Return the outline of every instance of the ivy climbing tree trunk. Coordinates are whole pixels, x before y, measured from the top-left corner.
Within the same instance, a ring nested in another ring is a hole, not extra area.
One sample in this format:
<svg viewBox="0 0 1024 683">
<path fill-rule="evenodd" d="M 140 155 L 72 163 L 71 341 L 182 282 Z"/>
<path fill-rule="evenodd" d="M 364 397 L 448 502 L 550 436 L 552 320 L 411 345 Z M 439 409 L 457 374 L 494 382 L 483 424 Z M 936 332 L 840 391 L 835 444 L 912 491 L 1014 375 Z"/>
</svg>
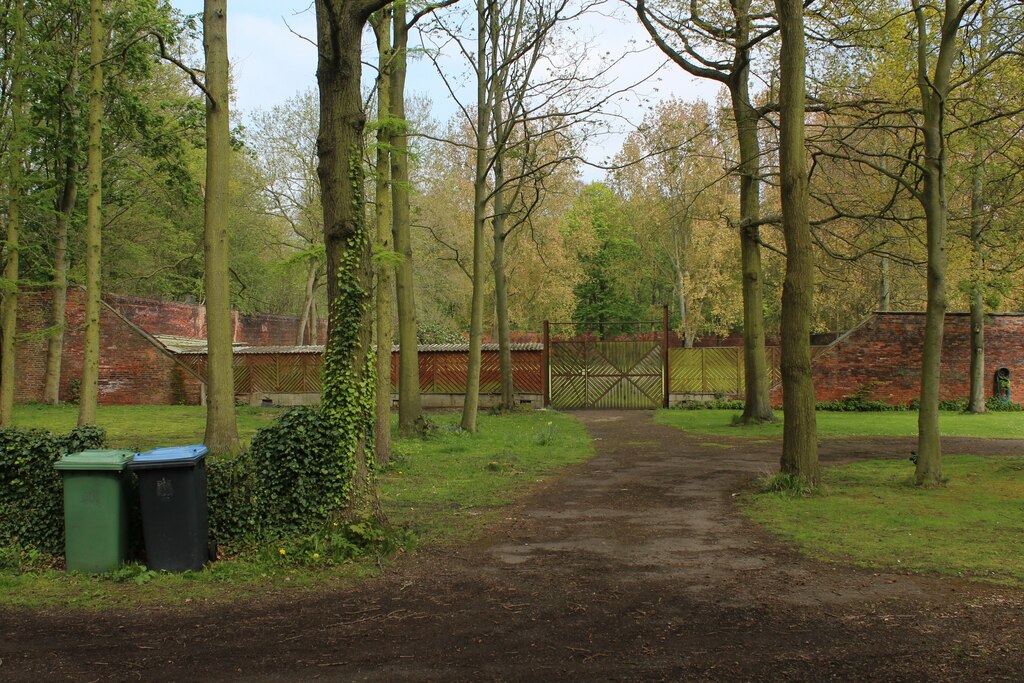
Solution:
<svg viewBox="0 0 1024 683">
<path fill-rule="evenodd" d="M 781 364 L 785 420 L 784 425 L 781 470 L 814 486 L 819 480 L 815 409 L 815 394 L 811 371 L 810 322 L 813 305 L 814 279 L 813 247 L 808 216 L 808 180 L 804 142 L 805 130 L 805 67 L 806 59 L 802 0 L 775 0 L 781 35 L 780 72 L 780 173 L 783 226 L 787 255 L 782 301 L 781 340 Z"/>
<path fill-rule="evenodd" d="M 392 115 L 398 125 L 393 132 L 391 150 L 393 217 L 393 245 L 400 258 L 396 274 L 396 289 L 399 350 L 399 433 L 404 436 L 413 436 L 419 432 L 422 412 L 419 371 L 417 327 L 414 287 L 413 255 L 410 236 L 409 155 L 405 103 L 405 88 L 407 69 L 408 37 L 409 26 L 406 22 L 406 1 L 394 2 L 394 37 L 393 46 L 394 58 L 390 75 L 390 99 Z"/>
<path fill-rule="evenodd" d="M 374 481 L 374 369 L 370 361 L 372 318 L 369 302 L 372 280 L 371 247 L 363 199 L 364 173 L 362 159 L 362 143 L 365 120 L 360 89 L 362 31 L 371 14 L 389 4 L 386 0 L 316 0 L 320 125 L 317 146 L 322 197 L 327 268 L 328 336 L 324 356 L 322 412 L 338 436 L 338 470 L 344 501 L 343 517 L 351 518 L 380 513 Z"/>
<path fill-rule="evenodd" d="M 204 41 L 206 72 L 206 161 L 205 226 L 204 236 L 208 358 L 208 382 L 205 444 L 213 453 L 235 453 L 239 450 L 234 399 L 232 356 L 233 333 L 232 328 L 228 263 L 228 223 L 230 168 L 229 74 L 227 44 L 227 0 L 204 0 Z"/>
<path fill-rule="evenodd" d="M 86 284 L 85 325 L 83 345 L 83 362 L 79 404 L 78 425 L 95 424 L 98 395 L 98 384 L 100 331 L 102 192 L 102 142 L 104 106 L 103 97 L 104 86 L 103 59 L 105 36 L 103 21 L 103 0 L 90 0 L 90 88 L 88 110 L 89 126 L 87 160 L 87 180 L 88 190 L 86 236 Z"/>
<path fill-rule="evenodd" d="M 18 297 L 20 216 L 22 189 L 22 168 L 25 146 L 24 139 L 25 109 L 24 105 L 25 25 L 23 13 L 22 0 L 14 0 L 11 10 L 13 21 L 13 35 L 9 48 L 9 83 L 11 91 L 10 134 L 8 146 L 8 195 L 3 297 L 2 310 L 2 336 L 0 340 L 0 426 L 10 426 L 12 419 L 16 381 L 16 336 Z"/>
<path fill-rule="evenodd" d="M 375 222 L 376 226 L 375 249 L 379 255 L 376 272 L 375 307 L 377 349 L 376 360 L 376 424 L 375 435 L 376 457 L 379 464 L 386 464 L 391 458 L 391 363 L 393 335 L 394 268 L 389 256 L 393 253 L 392 234 L 393 214 L 391 190 L 391 167 L 390 150 L 393 127 L 390 92 L 390 70 L 393 57 L 391 38 L 392 13 L 386 6 L 371 19 L 377 39 L 379 60 L 377 84 L 377 138 L 375 180 Z"/>
</svg>

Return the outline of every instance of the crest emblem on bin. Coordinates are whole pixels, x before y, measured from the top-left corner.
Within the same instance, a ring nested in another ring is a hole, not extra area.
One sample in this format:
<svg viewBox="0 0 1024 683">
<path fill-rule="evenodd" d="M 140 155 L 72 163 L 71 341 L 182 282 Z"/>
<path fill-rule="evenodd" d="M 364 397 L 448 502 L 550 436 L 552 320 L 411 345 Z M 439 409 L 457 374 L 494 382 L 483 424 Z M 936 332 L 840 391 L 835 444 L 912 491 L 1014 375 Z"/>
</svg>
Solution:
<svg viewBox="0 0 1024 683">
<path fill-rule="evenodd" d="M 173 485 L 167 478 L 161 478 L 156 483 L 156 496 L 163 501 L 169 501 L 174 495 Z"/>
</svg>

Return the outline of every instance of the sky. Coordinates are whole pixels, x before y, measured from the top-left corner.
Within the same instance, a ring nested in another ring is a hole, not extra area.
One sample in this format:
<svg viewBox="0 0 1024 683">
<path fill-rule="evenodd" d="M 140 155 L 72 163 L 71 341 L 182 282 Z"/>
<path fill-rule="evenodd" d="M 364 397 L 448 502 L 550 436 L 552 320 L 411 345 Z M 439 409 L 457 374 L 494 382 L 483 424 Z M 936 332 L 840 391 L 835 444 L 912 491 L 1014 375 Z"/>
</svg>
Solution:
<svg viewBox="0 0 1024 683">
<path fill-rule="evenodd" d="M 236 117 L 243 122 L 254 110 L 270 108 L 305 90 L 316 86 L 315 16 L 311 0 L 231 0 L 228 4 L 228 45 L 236 96 Z M 612 132 L 595 140 L 587 150 L 587 159 L 600 163 L 617 152 L 628 129 L 641 121 L 646 108 L 660 99 L 674 96 L 686 100 L 702 99 L 713 100 L 718 86 L 691 77 L 673 64 L 663 66 L 656 77 L 637 90 L 617 98 L 613 106 L 616 114 Z M 594 13 L 580 24 L 578 34 L 592 43 L 594 54 L 620 55 L 629 50 L 640 50 L 624 59 L 616 71 L 621 86 L 658 69 L 665 61 L 634 17 L 623 14 L 620 5 L 609 5 L 620 8 L 618 17 Z M 420 57 L 409 62 L 408 95 L 425 95 L 432 103 L 432 117 L 442 124 L 458 111 L 434 67 L 426 58 Z M 170 0 L 173 6 L 187 14 L 202 13 L 203 0 Z M 375 60 L 375 50 L 368 36 L 364 42 L 364 63 Z M 605 175 L 597 168 L 584 168 L 583 176 L 586 181 L 599 180 Z M 415 31 L 409 40 L 413 46 L 420 43 Z M 372 70 L 364 66 L 364 80 L 372 77 Z M 452 61 L 447 67 L 454 71 L 462 69 Z"/>
</svg>

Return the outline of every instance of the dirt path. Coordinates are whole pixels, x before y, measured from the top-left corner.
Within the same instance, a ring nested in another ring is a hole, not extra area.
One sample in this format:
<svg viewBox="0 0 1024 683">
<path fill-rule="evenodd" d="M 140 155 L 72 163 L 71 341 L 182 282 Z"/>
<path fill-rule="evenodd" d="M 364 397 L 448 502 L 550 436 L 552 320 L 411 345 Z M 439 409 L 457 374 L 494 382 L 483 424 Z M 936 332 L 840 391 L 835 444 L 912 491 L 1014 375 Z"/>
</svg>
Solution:
<svg viewBox="0 0 1024 683">
<path fill-rule="evenodd" d="M 992 589 L 953 580 L 874 573 L 804 561 L 737 515 L 732 496 L 748 479 L 775 466 L 779 444 L 722 444 L 723 439 L 692 437 L 652 422 L 649 412 L 580 413 L 596 441 L 599 456 L 510 511 L 507 519 L 473 547 L 453 553 L 430 552 L 411 558 L 358 591 L 181 612 L 156 610 L 120 615 L 0 613 L 0 680 L 252 680 L 483 681 L 876 680 L 1021 680 L 1024 676 L 1024 596 L 1018 591 Z M 904 457 L 912 446 L 903 439 L 828 442 L 822 449 L 825 461 L 872 455 Z M 1021 442 L 999 442 L 1000 452 L 1023 452 Z M 947 443 L 947 452 L 978 444 Z"/>
</svg>

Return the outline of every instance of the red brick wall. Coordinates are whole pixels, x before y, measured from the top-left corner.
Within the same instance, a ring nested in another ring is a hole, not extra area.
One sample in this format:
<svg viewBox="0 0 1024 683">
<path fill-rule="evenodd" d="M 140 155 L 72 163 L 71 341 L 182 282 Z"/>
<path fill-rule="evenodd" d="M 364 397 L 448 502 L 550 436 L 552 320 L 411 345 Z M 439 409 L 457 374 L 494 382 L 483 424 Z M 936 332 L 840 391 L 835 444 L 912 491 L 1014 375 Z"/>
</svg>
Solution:
<svg viewBox="0 0 1024 683">
<path fill-rule="evenodd" d="M 104 307 L 101 314 L 101 348 L 99 390 L 99 403 L 113 405 L 136 404 L 199 404 L 201 384 L 171 359 L 161 353 L 120 318 Z M 22 340 L 18 342 L 16 400 L 20 402 L 41 401 L 43 397 L 46 355 L 46 341 L 41 332 L 50 326 L 50 291 L 24 292 L 19 299 L 18 330 Z M 135 325 L 151 334 L 204 338 L 206 333 L 205 308 L 201 306 L 116 295 L 105 295 L 104 300 Z M 234 339 L 238 342 L 262 346 L 295 344 L 297 318 L 268 315 L 240 315 L 234 311 Z M 67 315 L 61 386 L 61 400 L 68 400 L 72 392 L 72 382 L 81 378 L 84 310 L 84 291 L 73 289 L 68 292 Z M 322 340 L 326 335 L 326 323 L 321 321 L 320 332 Z"/>
<path fill-rule="evenodd" d="M 146 404 L 198 404 L 200 400 L 200 386 L 198 382 L 105 307 L 101 311 L 101 350 L 99 376 L 99 403 L 109 405 Z M 24 294 L 19 300 L 18 329 L 22 336 L 17 349 L 16 401 L 41 401 L 43 397 L 47 341 L 39 332 L 49 326 L 50 306 L 50 292 Z M 84 318 L 84 293 L 79 290 L 69 290 L 61 383 L 61 399 L 65 401 L 72 396 L 72 383 L 81 378 Z"/>
<path fill-rule="evenodd" d="M 193 304 L 162 301 L 117 295 L 106 295 L 104 299 L 134 324 L 152 334 L 169 335 L 197 338 L 206 338 L 206 314 L 205 307 Z M 298 320 L 294 317 L 274 315 L 243 315 L 233 310 L 234 341 L 255 346 L 289 346 L 295 344 Z M 320 319 L 318 344 L 326 340 L 326 321 Z"/>
<path fill-rule="evenodd" d="M 905 404 L 919 397 L 919 377 L 925 318 L 924 313 L 879 313 L 817 356 L 812 365 L 817 401 L 837 400 L 865 389 L 869 398 L 895 404 Z M 1024 314 L 1001 314 L 987 316 L 985 332 L 986 395 L 994 394 L 994 372 L 1002 366 L 1011 370 L 1012 399 L 1016 401 L 1024 400 L 1024 391 L 1018 388 L 1024 386 Z M 967 397 L 969 391 L 970 343 L 970 315 L 957 313 L 946 315 L 941 366 L 941 400 Z M 781 389 L 776 387 L 772 399 L 781 404 Z"/>
</svg>

